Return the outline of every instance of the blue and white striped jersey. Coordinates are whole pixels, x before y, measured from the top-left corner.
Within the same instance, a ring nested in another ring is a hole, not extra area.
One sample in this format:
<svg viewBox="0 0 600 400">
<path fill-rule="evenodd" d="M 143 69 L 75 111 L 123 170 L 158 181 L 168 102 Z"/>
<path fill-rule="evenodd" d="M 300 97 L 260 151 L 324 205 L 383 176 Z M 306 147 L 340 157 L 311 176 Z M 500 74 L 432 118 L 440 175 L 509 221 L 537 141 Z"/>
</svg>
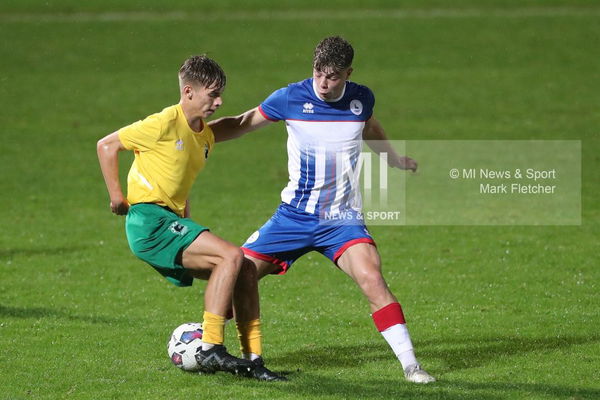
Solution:
<svg viewBox="0 0 600 400">
<path fill-rule="evenodd" d="M 274 121 L 285 120 L 288 136 L 287 142 L 289 182 L 281 194 L 282 201 L 310 214 L 335 214 L 349 209 L 360 210 L 362 205 L 358 183 L 359 179 L 357 167 L 362 147 L 362 132 L 366 122 L 372 116 L 374 104 L 374 95 L 367 87 L 348 81 L 340 98 L 327 102 L 319 98 L 313 85 L 313 79 L 310 78 L 275 91 L 258 108 L 265 118 Z"/>
</svg>

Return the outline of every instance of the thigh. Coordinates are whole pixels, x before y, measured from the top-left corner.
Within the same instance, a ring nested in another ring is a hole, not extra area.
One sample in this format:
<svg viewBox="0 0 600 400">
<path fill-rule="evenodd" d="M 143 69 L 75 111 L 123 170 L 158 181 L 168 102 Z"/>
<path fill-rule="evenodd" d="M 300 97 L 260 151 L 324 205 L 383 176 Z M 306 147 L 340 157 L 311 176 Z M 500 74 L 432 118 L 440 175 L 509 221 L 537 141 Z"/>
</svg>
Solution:
<svg viewBox="0 0 600 400">
<path fill-rule="evenodd" d="M 358 243 L 347 248 L 342 255 L 338 258 L 337 263 L 338 267 L 348 275 L 356 282 L 359 283 L 363 281 L 368 277 L 372 277 L 374 275 L 381 276 L 381 263 L 379 254 L 375 246 L 369 243 Z"/>
<path fill-rule="evenodd" d="M 286 270 L 283 270 L 281 265 L 275 263 L 251 256 L 245 253 L 245 258 L 251 262 L 257 271 L 257 275 L 258 279 L 260 279 L 267 275 L 272 274 L 284 274 Z"/>
<path fill-rule="evenodd" d="M 380 257 L 378 252 L 374 245 L 366 243 L 359 243 L 350 247 L 342 254 L 338 260 L 338 264 L 339 268 L 352 278 L 359 287 L 366 298 L 369 302 L 372 313 L 389 304 L 398 301 L 390 290 L 382 275 Z"/>
<path fill-rule="evenodd" d="M 363 248 L 368 249 L 373 247 L 376 254 L 375 243 L 365 225 L 361 224 L 340 225 L 324 225 L 320 226 L 317 234 L 315 243 L 318 250 L 337 265 L 339 264 L 339 259 L 350 249 L 360 244 L 370 245 Z"/>
<path fill-rule="evenodd" d="M 208 279 L 213 268 L 226 258 L 233 257 L 240 253 L 239 247 L 227 241 L 208 231 L 204 231 L 199 235 L 196 238 L 188 247 L 184 249 L 181 255 L 181 263 L 184 268 L 191 270 L 194 277 L 204 279 Z"/>
</svg>

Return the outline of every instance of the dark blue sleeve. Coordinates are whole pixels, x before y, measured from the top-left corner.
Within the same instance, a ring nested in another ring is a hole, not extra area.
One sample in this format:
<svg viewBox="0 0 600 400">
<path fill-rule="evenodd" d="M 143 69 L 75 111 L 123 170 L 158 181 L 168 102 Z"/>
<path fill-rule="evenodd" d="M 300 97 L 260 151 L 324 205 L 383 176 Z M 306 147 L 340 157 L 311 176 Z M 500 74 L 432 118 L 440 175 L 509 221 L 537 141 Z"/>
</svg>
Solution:
<svg viewBox="0 0 600 400">
<path fill-rule="evenodd" d="M 266 118 L 272 121 L 286 120 L 288 97 L 288 87 L 282 88 L 274 92 L 265 100 L 260 104 L 259 109 L 262 115 Z"/>
<path fill-rule="evenodd" d="M 365 98 L 366 111 L 365 115 L 367 121 L 368 120 L 372 117 L 375 103 L 375 97 L 373 93 L 369 88 L 365 89 L 367 90 Z"/>
</svg>

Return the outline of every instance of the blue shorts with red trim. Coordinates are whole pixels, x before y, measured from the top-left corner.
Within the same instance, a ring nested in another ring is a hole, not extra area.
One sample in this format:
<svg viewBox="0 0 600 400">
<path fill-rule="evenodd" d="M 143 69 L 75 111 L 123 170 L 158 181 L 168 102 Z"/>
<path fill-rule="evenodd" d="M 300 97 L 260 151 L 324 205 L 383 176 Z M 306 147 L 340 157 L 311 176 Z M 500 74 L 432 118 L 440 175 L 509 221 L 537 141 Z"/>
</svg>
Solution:
<svg viewBox="0 0 600 400">
<path fill-rule="evenodd" d="M 243 245 L 242 249 L 246 255 L 272 263 L 280 267 L 274 274 L 284 274 L 299 257 L 313 250 L 319 252 L 337 264 L 337 260 L 347 248 L 358 243 L 364 243 L 375 244 L 364 223 L 342 224 L 323 223 L 319 216 L 304 212 L 286 203 L 282 203 L 270 219 L 257 231 L 252 234 Z"/>
</svg>

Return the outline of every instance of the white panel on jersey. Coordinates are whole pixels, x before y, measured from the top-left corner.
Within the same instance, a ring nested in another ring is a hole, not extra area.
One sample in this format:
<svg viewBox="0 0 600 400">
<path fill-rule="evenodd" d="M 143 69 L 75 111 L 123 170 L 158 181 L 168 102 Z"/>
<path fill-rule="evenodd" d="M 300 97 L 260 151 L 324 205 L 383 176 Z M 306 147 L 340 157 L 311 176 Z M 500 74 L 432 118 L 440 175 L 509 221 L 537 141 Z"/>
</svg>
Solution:
<svg viewBox="0 0 600 400">
<path fill-rule="evenodd" d="M 334 182 L 325 182 L 327 158 L 336 158 L 336 154 L 343 154 L 344 163 L 341 171 L 336 171 L 335 194 L 332 211 L 336 211 L 340 208 L 352 207 L 352 204 L 341 204 L 342 201 L 351 203 L 355 201 L 354 192 L 344 198 L 344 190 L 351 174 L 348 170 L 351 166 L 350 160 L 358 159 L 361 150 L 362 134 L 365 122 L 359 121 L 308 121 L 286 120 L 286 125 L 288 132 L 288 166 L 290 177 L 290 181 L 281 194 L 282 201 L 291 205 L 297 195 L 297 189 L 302 192 L 301 199 L 296 199 L 297 207 L 309 213 L 315 213 L 319 200 L 321 190 L 325 185 L 329 186 Z M 307 165 L 301 166 L 302 153 L 306 153 L 305 157 Z M 314 170 L 309 169 L 309 160 L 314 163 Z M 298 187 L 301 179 L 306 180 L 302 187 Z M 313 187 L 309 187 L 309 180 L 314 180 Z M 301 176 L 303 169 L 307 173 L 306 177 Z M 357 184 L 354 189 L 358 190 Z"/>
<path fill-rule="evenodd" d="M 300 149 L 292 136 L 288 136 L 287 144 L 288 158 L 288 165 L 289 181 L 287 186 L 282 190 L 281 195 L 282 201 L 289 204 L 295 196 L 295 192 L 300 178 Z"/>
<path fill-rule="evenodd" d="M 326 156 L 324 147 L 314 147 L 315 155 L 315 179 L 314 188 L 311 192 L 309 199 L 306 206 L 306 212 L 311 213 L 315 213 L 315 209 L 321 193 L 321 189 L 323 186 L 325 179 Z"/>
</svg>

